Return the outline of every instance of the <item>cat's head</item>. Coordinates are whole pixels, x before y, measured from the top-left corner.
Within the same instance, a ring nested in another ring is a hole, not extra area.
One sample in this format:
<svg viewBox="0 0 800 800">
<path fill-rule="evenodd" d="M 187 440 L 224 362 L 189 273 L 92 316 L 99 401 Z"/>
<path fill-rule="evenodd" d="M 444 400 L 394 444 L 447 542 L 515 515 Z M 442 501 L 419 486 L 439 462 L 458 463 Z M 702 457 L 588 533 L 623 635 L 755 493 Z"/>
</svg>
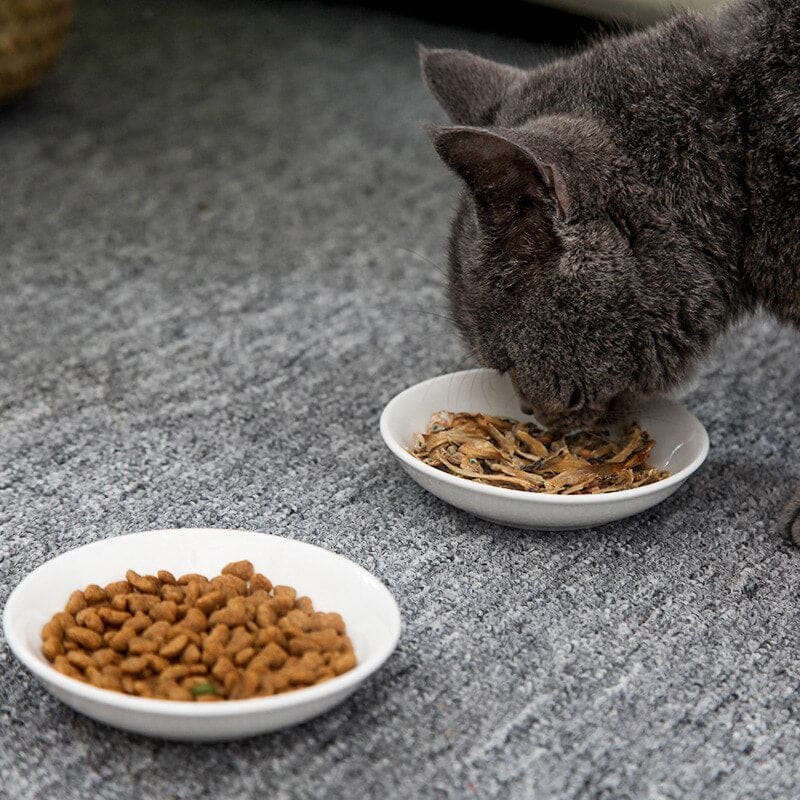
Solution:
<svg viewBox="0 0 800 800">
<path fill-rule="evenodd" d="M 695 356 L 689 330 L 676 331 L 673 316 L 682 313 L 672 287 L 653 285 L 664 280 L 652 271 L 659 258 L 657 220 L 643 224 L 647 192 L 626 156 L 616 148 L 602 126 L 587 118 L 565 115 L 537 116 L 520 124 L 513 122 L 521 116 L 512 106 L 524 97 L 523 72 L 457 51 L 422 51 L 423 70 L 429 87 L 456 124 L 431 130 L 436 152 L 465 182 L 450 241 L 450 301 L 454 318 L 479 364 L 510 374 L 525 413 L 533 413 L 541 423 L 555 428 L 588 425 L 606 418 L 637 397 L 664 390 L 684 376 Z"/>
</svg>

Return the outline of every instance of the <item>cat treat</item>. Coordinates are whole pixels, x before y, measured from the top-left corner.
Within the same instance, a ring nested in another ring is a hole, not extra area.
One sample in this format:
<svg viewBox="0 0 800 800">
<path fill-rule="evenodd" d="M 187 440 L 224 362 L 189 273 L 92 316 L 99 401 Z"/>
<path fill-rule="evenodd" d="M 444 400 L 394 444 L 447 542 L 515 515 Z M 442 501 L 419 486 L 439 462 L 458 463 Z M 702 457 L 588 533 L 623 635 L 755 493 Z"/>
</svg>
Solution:
<svg viewBox="0 0 800 800">
<path fill-rule="evenodd" d="M 309 597 L 298 597 L 292 586 L 275 586 L 246 560 L 228 564 L 219 576 L 210 579 L 198 574 L 187 574 L 177 579 L 167 571 L 142 576 L 129 569 L 124 579 L 102 587 L 93 584 L 72 593 L 63 611 L 55 614 L 42 630 L 42 653 L 59 672 L 98 687 L 137 696 L 180 701 L 217 701 L 270 695 L 320 683 L 354 668 L 357 659 L 340 614 L 316 612 Z"/>
<path fill-rule="evenodd" d="M 603 431 L 586 431 L 560 436 L 539 430 L 530 424 L 496 416 L 442 411 L 433 415 L 425 433 L 417 433 L 410 452 L 426 464 L 479 483 L 532 492 L 563 495 L 608 493 L 647 485 L 667 477 L 670 473 L 650 466 L 648 459 L 655 443 L 645 430 L 633 423 L 618 439 Z"/>
</svg>

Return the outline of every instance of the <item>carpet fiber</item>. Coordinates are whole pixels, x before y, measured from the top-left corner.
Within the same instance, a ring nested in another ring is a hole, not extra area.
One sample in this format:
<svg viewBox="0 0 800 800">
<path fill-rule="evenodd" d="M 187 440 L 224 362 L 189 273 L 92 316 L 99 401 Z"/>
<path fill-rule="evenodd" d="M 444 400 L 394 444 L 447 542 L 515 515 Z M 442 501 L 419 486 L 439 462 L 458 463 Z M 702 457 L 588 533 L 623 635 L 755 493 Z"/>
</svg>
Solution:
<svg viewBox="0 0 800 800">
<path fill-rule="evenodd" d="M 784 798 L 800 796 L 798 553 L 783 542 L 773 521 L 800 476 L 800 336 L 755 319 L 726 337 L 683 397 L 710 430 L 709 462 L 677 495 L 645 515 L 597 530 L 560 533 L 520 532 L 485 523 L 444 505 L 409 481 L 379 441 L 378 416 L 385 402 L 407 384 L 469 364 L 443 307 L 441 262 L 457 183 L 436 160 L 420 124 L 443 118 L 419 80 L 414 44 L 462 46 L 529 66 L 554 55 L 552 47 L 351 7 L 305 3 L 99 2 L 85 0 L 63 60 L 41 88 L 0 114 L 0 602 L 28 571 L 59 552 L 111 535 L 156 527 L 203 526 L 257 529 L 316 543 L 351 557 L 384 580 L 400 602 L 405 628 L 396 655 L 358 694 L 325 717 L 277 735 L 214 746 L 171 744 L 123 734 L 72 712 L 43 691 L 0 642 L 0 796 L 17 800 L 321 798 Z"/>
</svg>

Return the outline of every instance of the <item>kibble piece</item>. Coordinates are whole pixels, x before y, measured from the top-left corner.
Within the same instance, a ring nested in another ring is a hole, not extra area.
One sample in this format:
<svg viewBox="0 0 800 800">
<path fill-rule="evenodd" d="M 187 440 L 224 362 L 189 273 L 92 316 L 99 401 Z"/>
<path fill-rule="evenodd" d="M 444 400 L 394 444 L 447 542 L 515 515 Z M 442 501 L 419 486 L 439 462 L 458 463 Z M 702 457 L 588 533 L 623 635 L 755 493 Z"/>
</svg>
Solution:
<svg viewBox="0 0 800 800">
<path fill-rule="evenodd" d="M 145 594 L 156 594 L 159 590 L 159 584 L 157 579 L 152 576 L 144 576 L 140 575 L 133 570 L 126 571 L 126 579 L 131 586 L 138 591 Z"/>
<path fill-rule="evenodd" d="M 118 653 L 110 647 L 106 647 L 95 651 L 92 656 L 94 662 L 99 668 L 115 664 L 119 659 Z"/>
<path fill-rule="evenodd" d="M 267 577 L 260 573 L 255 573 L 249 580 L 249 589 L 251 595 L 259 591 L 263 591 L 268 593 L 272 590 L 273 586 L 271 582 Z"/>
<path fill-rule="evenodd" d="M 95 604 L 103 602 L 107 599 L 106 591 L 97 584 L 91 584 L 83 590 L 85 600 L 90 604 Z"/>
<path fill-rule="evenodd" d="M 170 621 L 161 619 L 155 622 L 145 629 L 142 634 L 145 638 L 150 639 L 158 643 L 160 646 L 170 634 L 171 628 Z"/>
<path fill-rule="evenodd" d="M 193 664 L 198 663 L 201 659 L 201 654 L 199 648 L 193 643 L 189 643 L 183 651 L 181 658 L 182 663 Z"/>
<path fill-rule="evenodd" d="M 228 564 L 221 570 L 222 574 L 231 574 L 245 581 L 249 580 L 254 575 L 254 568 L 252 563 L 248 560 L 235 561 Z"/>
<path fill-rule="evenodd" d="M 65 675 L 82 680 L 84 679 L 82 673 L 72 665 L 64 655 L 59 655 L 54 659 L 53 666 L 57 671 Z"/>
<path fill-rule="evenodd" d="M 65 608 L 66 612 L 74 616 L 88 605 L 82 591 L 76 590 L 70 596 Z"/>
<path fill-rule="evenodd" d="M 115 627 L 120 626 L 133 616 L 129 612 L 104 606 L 97 609 L 96 612 L 99 618 L 105 623 Z"/>
<path fill-rule="evenodd" d="M 104 626 L 103 622 L 95 609 L 91 607 L 87 607 L 78 612 L 75 616 L 77 625 L 88 628 L 100 634 L 104 633 Z"/>
<path fill-rule="evenodd" d="M 130 611 L 135 613 L 140 612 L 147 613 L 160 602 L 159 597 L 153 594 L 146 594 L 132 593 L 127 595 L 127 606 Z"/>
<path fill-rule="evenodd" d="M 207 615 L 224 605 L 226 601 L 225 594 L 219 590 L 213 590 L 201 596 L 196 602 L 196 606 Z"/>
<path fill-rule="evenodd" d="M 159 648 L 158 643 L 142 636 L 135 636 L 128 641 L 128 652 L 133 655 L 140 655 L 150 653 L 155 653 Z"/>
<path fill-rule="evenodd" d="M 160 648 L 159 653 L 163 658 L 175 658 L 182 652 L 189 642 L 188 636 L 184 633 L 176 636 Z"/>
<path fill-rule="evenodd" d="M 60 637 L 51 636 L 44 640 L 42 647 L 42 651 L 46 658 L 51 661 L 54 661 L 56 657 L 64 653 L 64 649 L 62 641 Z"/>
<path fill-rule="evenodd" d="M 163 584 L 167 584 L 172 585 L 176 584 L 176 579 L 172 573 L 166 570 L 159 570 L 157 573 L 157 577 L 159 581 Z"/>
<path fill-rule="evenodd" d="M 155 620 L 166 620 L 171 623 L 174 622 L 177 617 L 177 605 L 174 601 L 168 600 L 163 600 L 153 605 L 149 610 L 150 617 Z"/>
<path fill-rule="evenodd" d="M 94 650 L 98 649 L 102 646 L 103 642 L 101 635 L 95 631 L 79 626 L 72 626 L 66 630 L 66 636 L 75 643 L 90 650 Z"/>
<path fill-rule="evenodd" d="M 205 614 L 197 608 L 190 608 L 182 621 L 182 625 L 197 632 L 205 630 L 209 621 Z"/>
<path fill-rule="evenodd" d="M 182 585 L 187 584 L 192 581 L 196 581 L 203 585 L 208 584 L 208 579 L 203 575 L 196 573 L 191 573 L 180 576 L 177 580 L 177 584 Z"/>
<path fill-rule="evenodd" d="M 161 591 L 160 593 L 162 600 L 171 600 L 177 604 L 182 603 L 184 599 L 184 588 L 180 586 L 169 584 L 161 586 Z"/>
<path fill-rule="evenodd" d="M 145 655 L 138 655 L 136 656 L 131 656 L 122 660 L 119 666 L 124 673 L 135 674 L 140 674 L 148 667 L 149 661 Z"/>
<path fill-rule="evenodd" d="M 116 581 L 106 585 L 104 590 L 108 597 L 112 598 L 117 595 L 122 594 L 127 595 L 131 590 L 130 584 L 126 581 Z"/>
</svg>

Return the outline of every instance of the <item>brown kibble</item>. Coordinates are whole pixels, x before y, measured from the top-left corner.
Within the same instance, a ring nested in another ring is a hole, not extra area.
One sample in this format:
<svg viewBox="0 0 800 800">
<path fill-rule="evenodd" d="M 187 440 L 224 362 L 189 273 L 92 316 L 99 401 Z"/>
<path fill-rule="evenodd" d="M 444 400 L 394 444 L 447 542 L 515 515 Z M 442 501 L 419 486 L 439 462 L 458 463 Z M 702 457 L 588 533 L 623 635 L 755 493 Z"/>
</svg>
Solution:
<svg viewBox="0 0 800 800">
<path fill-rule="evenodd" d="M 209 637 L 204 644 L 202 655 L 201 657 L 203 662 L 209 666 L 212 666 L 225 652 L 225 648 L 223 644 L 220 640 L 214 639 Z"/>
<path fill-rule="evenodd" d="M 130 674 L 140 674 L 148 667 L 149 661 L 147 657 L 143 655 L 138 655 L 136 656 L 131 656 L 122 660 L 119 665 L 122 672 Z"/>
<path fill-rule="evenodd" d="M 150 612 L 153 607 L 157 605 L 160 601 L 158 596 L 154 594 L 144 594 L 132 593 L 127 595 L 127 606 L 130 611 L 135 613 L 139 612 L 146 613 Z"/>
<path fill-rule="evenodd" d="M 41 638 L 44 640 L 51 638 L 61 639 L 64 634 L 64 628 L 56 615 L 42 627 Z"/>
<path fill-rule="evenodd" d="M 161 674 L 165 670 L 171 666 L 171 662 L 155 653 L 151 653 L 147 655 L 149 667 L 157 674 Z"/>
<path fill-rule="evenodd" d="M 229 626 L 243 625 L 248 620 L 247 607 L 244 597 L 233 597 L 224 608 L 219 609 L 212 613 L 210 619 L 211 624 L 223 623 Z"/>
<path fill-rule="evenodd" d="M 157 577 L 159 581 L 163 584 L 174 585 L 176 584 L 176 579 L 172 573 L 166 570 L 159 570 L 157 573 Z"/>
<path fill-rule="evenodd" d="M 120 682 L 122 686 L 124 692 L 131 694 L 135 694 L 134 677 L 130 675 L 125 674 L 120 677 Z"/>
<path fill-rule="evenodd" d="M 203 575 L 196 573 L 189 573 L 184 575 L 183 575 L 177 579 L 177 584 L 182 585 L 186 585 L 191 581 L 195 581 L 200 583 L 201 585 L 205 585 L 209 582 L 207 577 Z"/>
<path fill-rule="evenodd" d="M 65 608 L 66 612 L 74 616 L 83 609 L 87 607 L 87 602 L 82 592 L 76 589 L 70 596 Z"/>
<path fill-rule="evenodd" d="M 216 694 L 203 694 L 195 698 L 195 702 L 218 702 L 223 700 L 224 698 Z"/>
<path fill-rule="evenodd" d="M 110 603 L 112 609 L 120 611 L 125 611 L 128 605 L 127 600 L 129 593 L 124 594 L 120 593 L 114 595 L 111 599 Z"/>
<path fill-rule="evenodd" d="M 190 642 L 183 651 L 181 658 L 182 663 L 193 664 L 198 663 L 201 659 L 201 654 L 198 646 Z"/>
<path fill-rule="evenodd" d="M 231 574 L 245 581 L 249 580 L 254 575 L 254 568 L 252 563 L 248 560 L 235 561 L 228 564 L 221 570 L 222 574 Z"/>
<path fill-rule="evenodd" d="M 166 620 L 171 623 L 174 622 L 177 617 L 177 605 L 174 601 L 168 600 L 163 600 L 153 605 L 149 612 L 150 617 L 155 620 Z"/>
<path fill-rule="evenodd" d="M 97 611 L 93 607 L 88 607 L 78 612 L 75 616 L 76 622 L 79 626 L 88 628 L 100 634 L 104 633 L 104 625 Z"/>
<path fill-rule="evenodd" d="M 213 590 L 203 595 L 196 601 L 196 605 L 203 613 L 208 614 L 224 605 L 226 600 L 225 594 L 219 590 Z"/>
<path fill-rule="evenodd" d="M 105 590 L 96 584 L 91 584 L 85 588 L 83 592 L 85 600 L 90 604 L 95 604 L 103 602 L 107 600 L 107 595 Z"/>
<path fill-rule="evenodd" d="M 215 577 L 211 582 L 211 586 L 215 589 L 222 592 L 228 600 L 238 596 L 246 596 L 247 592 L 247 582 L 244 580 L 232 574 L 226 574 Z"/>
<path fill-rule="evenodd" d="M 260 573 L 255 573 L 249 580 L 249 591 L 251 595 L 258 591 L 264 591 L 268 593 L 272 590 L 273 586 L 271 582 L 267 577 Z"/>
<path fill-rule="evenodd" d="M 155 594 L 159 592 L 159 584 L 157 579 L 152 576 L 144 576 L 140 575 L 133 570 L 126 571 L 126 579 L 131 586 L 138 591 L 144 594 Z"/>
<path fill-rule="evenodd" d="M 190 608 L 187 612 L 181 624 L 186 627 L 197 632 L 205 630 L 209 621 L 205 614 L 197 608 Z"/>
<path fill-rule="evenodd" d="M 218 659 L 211 672 L 214 677 L 223 682 L 224 677 L 229 673 L 236 674 L 236 669 L 232 661 L 228 657 L 224 655 Z"/>
<path fill-rule="evenodd" d="M 355 654 L 351 651 L 336 656 L 332 659 L 331 666 L 336 675 L 340 675 L 355 667 L 356 663 Z"/>
<path fill-rule="evenodd" d="M 331 628 L 338 633 L 343 634 L 345 630 L 345 624 L 343 619 L 339 613 L 330 613 L 314 612 L 310 617 L 309 626 L 308 631 L 316 631 Z"/>
<path fill-rule="evenodd" d="M 240 650 L 253 644 L 255 638 L 244 626 L 237 626 L 232 632 L 226 648 L 227 652 L 232 655 Z"/>
<path fill-rule="evenodd" d="M 255 654 L 255 649 L 251 647 L 247 647 L 235 653 L 234 662 L 237 666 L 244 666 L 248 664 Z"/>
<path fill-rule="evenodd" d="M 136 632 L 133 626 L 129 625 L 125 625 L 106 643 L 113 649 L 119 652 L 123 652 L 127 650 L 129 642 L 136 636 Z"/>
<path fill-rule="evenodd" d="M 150 639 L 156 642 L 160 645 L 169 637 L 171 629 L 171 623 L 167 620 L 158 620 L 145 629 L 142 634 L 145 638 Z"/>
<path fill-rule="evenodd" d="M 53 661 L 58 656 L 64 653 L 62 641 L 59 637 L 51 636 L 44 640 L 42 647 L 42 653 L 48 660 Z"/>
<path fill-rule="evenodd" d="M 79 670 L 74 667 L 68 660 L 66 656 L 62 655 L 58 655 L 54 660 L 53 665 L 57 671 L 67 676 L 83 680 L 83 677 Z"/>
<path fill-rule="evenodd" d="M 161 646 L 158 654 L 165 658 L 175 658 L 182 652 L 189 642 L 188 636 L 185 634 L 180 634 L 173 638 L 167 643 Z"/>
<path fill-rule="evenodd" d="M 286 662 L 288 658 L 288 654 L 284 649 L 274 642 L 271 642 L 262 650 L 261 655 L 266 661 L 269 667 L 274 669 L 281 668 Z"/>
<path fill-rule="evenodd" d="M 91 657 L 84 650 L 77 650 L 67 653 L 66 656 L 67 660 L 75 667 L 84 671 L 91 667 L 97 669 Z"/>
<path fill-rule="evenodd" d="M 178 604 L 182 603 L 184 599 L 184 587 L 168 584 L 161 587 L 161 591 L 160 593 L 162 600 L 170 600 Z"/>
<path fill-rule="evenodd" d="M 98 616 L 105 624 L 116 627 L 120 626 L 132 617 L 128 611 L 118 610 L 104 606 L 97 609 L 96 612 Z"/>
<path fill-rule="evenodd" d="M 96 665 L 101 668 L 115 664 L 119 659 L 118 653 L 110 647 L 106 647 L 98 650 L 93 653 L 92 658 Z"/>
<path fill-rule="evenodd" d="M 274 609 L 269 605 L 262 603 L 257 607 L 256 614 L 256 622 L 260 628 L 265 628 L 278 622 L 278 616 Z"/>
<path fill-rule="evenodd" d="M 131 627 L 137 634 L 145 630 L 151 626 L 152 622 L 148 615 L 143 612 L 137 611 L 132 618 L 125 623 L 125 627 Z"/>
<path fill-rule="evenodd" d="M 128 641 L 128 652 L 133 655 L 139 655 L 151 653 L 155 653 L 159 648 L 158 643 L 142 636 L 135 636 Z"/>
<path fill-rule="evenodd" d="M 109 598 L 112 598 L 120 594 L 127 595 L 131 590 L 130 584 L 126 581 L 116 581 L 106 585 L 104 591 Z"/>
<path fill-rule="evenodd" d="M 306 596 L 298 598 L 295 602 L 295 608 L 299 611 L 303 613 L 308 616 L 314 612 L 313 604 L 310 598 Z"/>
<path fill-rule="evenodd" d="M 78 626 L 72 626 L 66 630 L 66 636 L 77 644 L 88 649 L 93 650 L 99 649 L 103 643 L 102 636 L 98 633 L 90 629 Z"/>
</svg>

